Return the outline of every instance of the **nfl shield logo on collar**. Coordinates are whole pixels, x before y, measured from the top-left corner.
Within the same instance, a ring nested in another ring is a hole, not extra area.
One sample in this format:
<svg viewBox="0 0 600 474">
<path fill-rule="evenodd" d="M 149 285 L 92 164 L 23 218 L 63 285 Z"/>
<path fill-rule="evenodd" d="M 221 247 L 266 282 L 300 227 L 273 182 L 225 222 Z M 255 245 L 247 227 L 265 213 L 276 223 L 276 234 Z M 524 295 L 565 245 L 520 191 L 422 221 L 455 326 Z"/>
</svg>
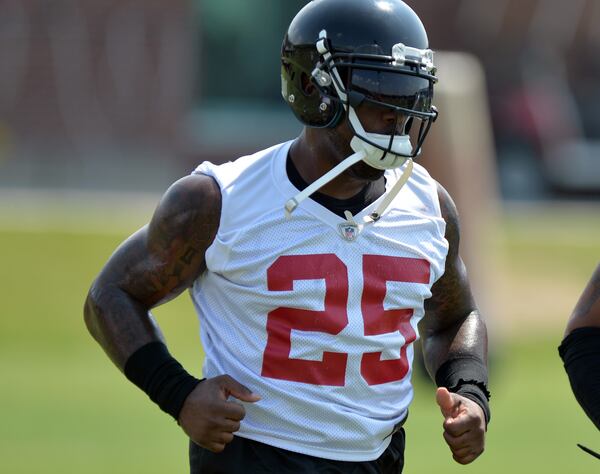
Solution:
<svg viewBox="0 0 600 474">
<path fill-rule="evenodd" d="M 341 234 L 344 239 L 350 242 L 355 242 L 359 234 L 359 227 L 355 224 L 349 223 L 345 223 L 339 224 L 338 228 Z"/>
</svg>

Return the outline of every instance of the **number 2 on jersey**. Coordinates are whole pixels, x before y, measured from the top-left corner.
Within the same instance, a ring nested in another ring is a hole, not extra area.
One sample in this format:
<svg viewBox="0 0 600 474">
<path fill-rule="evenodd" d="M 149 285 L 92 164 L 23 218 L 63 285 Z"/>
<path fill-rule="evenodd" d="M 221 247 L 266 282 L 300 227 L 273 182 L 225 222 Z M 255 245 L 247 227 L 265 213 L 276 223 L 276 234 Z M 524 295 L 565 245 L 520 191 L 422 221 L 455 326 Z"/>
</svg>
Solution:
<svg viewBox="0 0 600 474">
<path fill-rule="evenodd" d="M 315 331 L 333 335 L 339 334 L 348 324 L 347 306 L 348 300 L 348 272 L 346 266 L 335 254 L 280 256 L 267 271 L 267 282 L 269 291 L 293 291 L 293 281 L 323 279 L 325 283 L 324 311 L 318 311 L 281 307 L 269 312 L 267 323 L 267 343 L 263 358 L 262 376 L 319 385 L 344 386 L 348 354 L 337 352 L 324 352 L 322 360 L 318 361 L 290 358 L 292 329 L 303 331 Z M 370 386 L 400 380 L 406 376 L 409 367 L 406 352 L 407 346 L 416 340 L 416 334 L 410 323 L 413 309 L 384 309 L 384 300 L 386 293 L 386 281 L 428 283 L 430 278 L 430 268 L 428 260 L 374 255 L 363 255 L 363 273 L 364 285 L 361 304 L 365 337 L 399 331 L 406 341 L 401 349 L 399 359 L 381 360 L 381 352 L 364 353 L 361 362 L 361 374 Z"/>
</svg>

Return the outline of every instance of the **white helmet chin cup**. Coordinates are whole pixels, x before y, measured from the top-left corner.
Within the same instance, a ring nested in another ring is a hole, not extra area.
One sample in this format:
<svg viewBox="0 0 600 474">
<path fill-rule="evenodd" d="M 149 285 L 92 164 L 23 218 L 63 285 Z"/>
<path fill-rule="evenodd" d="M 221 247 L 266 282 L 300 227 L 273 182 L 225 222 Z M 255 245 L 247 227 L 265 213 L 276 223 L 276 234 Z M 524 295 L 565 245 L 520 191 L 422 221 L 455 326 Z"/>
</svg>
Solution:
<svg viewBox="0 0 600 474">
<path fill-rule="evenodd" d="M 354 135 L 350 144 L 352 149 L 357 153 L 363 151 L 366 157 L 362 160 L 374 168 L 382 170 L 398 168 L 403 165 L 412 154 L 413 150 L 409 135 L 396 135 L 392 136 L 366 132 L 363 127 L 358 117 L 354 108 L 350 106 L 348 112 L 348 118 L 354 130 Z M 390 141 L 392 144 L 390 148 Z"/>
<path fill-rule="evenodd" d="M 362 160 L 372 167 L 380 170 L 393 169 L 397 168 L 403 165 L 412 152 L 412 147 L 409 135 L 395 135 L 389 152 L 382 150 L 388 148 L 390 143 L 391 137 L 386 135 L 367 133 L 365 138 L 379 146 L 375 146 L 365 141 L 360 137 L 355 135 L 351 141 L 351 148 L 357 153 L 361 151 L 366 155 Z"/>
</svg>

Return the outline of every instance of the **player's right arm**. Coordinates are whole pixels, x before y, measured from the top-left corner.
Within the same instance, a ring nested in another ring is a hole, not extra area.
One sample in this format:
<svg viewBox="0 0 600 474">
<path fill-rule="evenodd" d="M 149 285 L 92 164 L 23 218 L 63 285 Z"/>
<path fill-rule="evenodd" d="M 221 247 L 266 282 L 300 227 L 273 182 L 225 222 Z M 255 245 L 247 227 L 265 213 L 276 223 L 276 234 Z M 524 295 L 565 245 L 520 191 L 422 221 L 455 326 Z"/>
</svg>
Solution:
<svg viewBox="0 0 600 474">
<path fill-rule="evenodd" d="M 92 285 L 85 306 L 85 321 L 90 332 L 114 363 L 122 370 L 129 357 L 138 349 L 148 343 L 162 340 L 162 336 L 149 310 L 173 298 L 189 287 L 205 268 L 204 253 L 214 238 L 218 229 L 220 212 L 220 192 L 217 184 L 211 178 L 201 175 L 193 175 L 179 180 L 169 188 L 158 205 L 150 223 L 128 238 L 112 255 Z"/>
<path fill-rule="evenodd" d="M 200 383 L 185 371 L 167 351 L 161 332 L 150 312 L 152 308 L 170 300 L 192 285 L 205 269 L 205 251 L 211 244 L 218 230 L 221 208 L 221 196 L 219 187 L 213 179 L 204 175 L 192 175 L 175 182 L 163 196 L 149 224 L 127 239 L 113 254 L 91 286 L 84 306 L 84 317 L 88 330 L 114 363 L 133 382 L 141 388 L 164 410 L 176 418 L 186 433 L 198 444 L 214 451 L 220 451 L 232 438 L 245 412 L 241 405 L 227 401 L 229 394 L 246 401 L 256 401 L 257 397 L 226 374 Z"/>
</svg>

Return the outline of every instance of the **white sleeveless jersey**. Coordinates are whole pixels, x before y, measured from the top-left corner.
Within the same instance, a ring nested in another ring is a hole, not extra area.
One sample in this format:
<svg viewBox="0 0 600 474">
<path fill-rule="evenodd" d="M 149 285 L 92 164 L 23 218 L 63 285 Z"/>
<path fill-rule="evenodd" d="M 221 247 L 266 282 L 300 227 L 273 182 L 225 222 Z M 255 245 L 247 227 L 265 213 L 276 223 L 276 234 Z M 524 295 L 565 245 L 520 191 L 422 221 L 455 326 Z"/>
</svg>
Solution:
<svg viewBox="0 0 600 474">
<path fill-rule="evenodd" d="M 287 220 L 284 214 L 284 203 L 299 192 L 287 178 L 286 161 L 291 141 L 220 166 L 205 162 L 195 172 L 213 176 L 222 192 L 222 212 L 218 234 L 206 253 L 207 271 L 194 283 L 191 294 L 200 319 L 202 341 L 206 357 L 203 371 L 205 378 L 228 374 L 262 397 L 258 403 L 244 403 L 246 416 L 237 435 L 281 448 L 323 458 L 350 461 L 374 460 L 387 448 L 394 425 L 405 417 L 413 395 L 410 377 L 418 321 L 424 316 L 424 300 L 431 296 L 431 285 L 442 275 L 448 247 L 435 182 L 421 166 L 415 165 L 413 174 L 379 221 L 358 229 L 309 198 L 301 204 Z M 400 176 L 403 169 L 386 171 L 386 186 L 389 191 Z M 382 197 L 355 217 L 356 223 L 375 210 Z"/>
</svg>

